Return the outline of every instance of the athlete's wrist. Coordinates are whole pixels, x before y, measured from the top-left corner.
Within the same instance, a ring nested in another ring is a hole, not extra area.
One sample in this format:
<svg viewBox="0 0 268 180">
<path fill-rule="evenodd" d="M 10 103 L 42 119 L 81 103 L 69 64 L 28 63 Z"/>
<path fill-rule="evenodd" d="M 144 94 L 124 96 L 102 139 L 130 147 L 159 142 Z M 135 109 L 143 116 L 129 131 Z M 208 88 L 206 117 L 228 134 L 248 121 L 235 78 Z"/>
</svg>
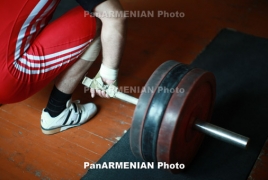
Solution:
<svg viewBox="0 0 268 180">
<path fill-rule="evenodd" d="M 113 80 L 113 81 L 117 79 L 118 73 L 119 70 L 117 69 L 110 68 L 106 66 L 103 64 L 101 64 L 101 67 L 99 73 L 100 71 L 100 76 L 105 79 L 109 80 Z"/>
</svg>

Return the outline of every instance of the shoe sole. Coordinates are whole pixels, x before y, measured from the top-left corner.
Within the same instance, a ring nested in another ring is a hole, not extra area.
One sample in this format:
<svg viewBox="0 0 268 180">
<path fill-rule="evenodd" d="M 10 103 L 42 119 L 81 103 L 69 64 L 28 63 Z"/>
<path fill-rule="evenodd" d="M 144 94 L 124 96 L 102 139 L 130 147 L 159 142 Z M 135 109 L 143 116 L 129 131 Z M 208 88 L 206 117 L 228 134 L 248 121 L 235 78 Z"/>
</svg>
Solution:
<svg viewBox="0 0 268 180">
<path fill-rule="evenodd" d="M 76 127 L 81 125 L 82 124 L 78 124 L 76 125 L 64 126 L 59 128 L 53 129 L 43 129 L 41 125 L 41 129 L 44 134 L 49 135 L 55 134 L 61 132 L 70 128 Z"/>
<path fill-rule="evenodd" d="M 62 128 L 59 128 L 51 130 L 45 130 L 41 128 L 42 132 L 47 135 L 55 134 L 61 132 L 60 129 Z"/>
<path fill-rule="evenodd" d="M 58 128 L 52 129 L 44 129 L 41 125 L 41 129 L 44 134 L 49 135 L 55 134 L 61 132 L 70 128 L 76 127 L 81 125 L 88 121 L 93 117 L 94 117 L 97 111 L 97 109 L 89 118 L 88 116 L 88 120 L 80 124 L 71 125 L 67 126 L 63 126 Z"/>
</svg>

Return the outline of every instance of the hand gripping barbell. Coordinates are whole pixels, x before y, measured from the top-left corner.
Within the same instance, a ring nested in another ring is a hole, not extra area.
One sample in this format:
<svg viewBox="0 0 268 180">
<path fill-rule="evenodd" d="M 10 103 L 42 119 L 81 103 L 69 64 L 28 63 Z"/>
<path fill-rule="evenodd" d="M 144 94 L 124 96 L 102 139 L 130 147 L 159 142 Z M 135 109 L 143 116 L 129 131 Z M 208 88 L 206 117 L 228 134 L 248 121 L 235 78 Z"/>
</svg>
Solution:
<svg viewBox="0 0 268 180">
<path fill-rule="evenodd" d="M 151 76 L 143 89 L 139 99 L 128 95 L 118 91 L 118 88 L 112 85 L 107 86 L 106 93 L 110 96 L 136 105 L 131 128 L 130 129 L 130 143 L 131 149 L 134 155 L 148 162 L 165 162 L 169 164 L 182 163 L 187 167 L 197 152 L 203 140 L 203 133 L 218 139 L 232 144 L 245 149 L 248 146 L 249 138 L 211 124 L 209 123 L 212 112 L 216 91 L 216 83 L 214 75 L 210 72 L 197 68 L 193 68 L 175 61 L 167 61 L 158 67 Z M 85 86 L 90 87 L 93 81 L 86 76 L 82 82 Z M 172 173 L 176 173 L 179 171 L 173 168 Z"/>
</svg>

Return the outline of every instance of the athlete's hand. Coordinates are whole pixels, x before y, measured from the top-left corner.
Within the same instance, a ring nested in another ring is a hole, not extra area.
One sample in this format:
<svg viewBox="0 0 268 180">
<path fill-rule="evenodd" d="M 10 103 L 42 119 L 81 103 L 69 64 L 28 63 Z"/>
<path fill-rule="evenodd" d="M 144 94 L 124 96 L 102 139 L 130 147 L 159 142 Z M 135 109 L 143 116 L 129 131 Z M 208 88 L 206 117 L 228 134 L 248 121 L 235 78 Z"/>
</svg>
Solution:
<svg viewBox="0 0 268 180">
<path fill-rule="evenodd" d="M 110 98 L 108 94 L 105 94 L 107 93 L 103 90 L 90 88 L 92 89 L 90 89 L 91 97 L 94 98 L 96 94 L 103 98 Z M 103 81 L 105 85 L 109 85 L 114 83 L 116 80 L 111 80 L 103 78 L 102 77 L 102 81 Z"/>
<path fill-rule="evenodd" d="M 112 85 L 117 86 L 117 81 L 118 69 L 114 69 L 106 66 L 103 64 L 102 63 L 99 71 L 95 77 L 94 77 L 92 85 L 89 87 L 91 87 L 90 91 L 91 93 L 91 97 L 94 98 L 96 94 L 104 98 L 108 98 L 112 95 L 109 96 L 106 92 L 109 86 L 106 85 Z"/>
</svg>

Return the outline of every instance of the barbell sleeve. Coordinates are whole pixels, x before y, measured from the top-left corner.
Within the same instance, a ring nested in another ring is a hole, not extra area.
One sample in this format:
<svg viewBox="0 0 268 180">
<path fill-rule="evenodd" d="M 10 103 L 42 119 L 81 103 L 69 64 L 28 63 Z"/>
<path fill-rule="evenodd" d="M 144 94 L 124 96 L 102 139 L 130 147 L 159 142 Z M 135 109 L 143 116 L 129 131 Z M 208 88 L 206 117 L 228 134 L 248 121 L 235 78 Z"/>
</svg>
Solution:
<svg viewBox="0 0 268 180">
<path fill-rule="evenodd" d="M 202 132 L 205 134 L 220 140 L 234 145 L 245 149 L 247 148 L 249 142 L 249 138 L 233 132 L 217 126 L 200 120 L 196 120 L 194 124 L 194 128 L 201 132 Z"/>
</svg>

